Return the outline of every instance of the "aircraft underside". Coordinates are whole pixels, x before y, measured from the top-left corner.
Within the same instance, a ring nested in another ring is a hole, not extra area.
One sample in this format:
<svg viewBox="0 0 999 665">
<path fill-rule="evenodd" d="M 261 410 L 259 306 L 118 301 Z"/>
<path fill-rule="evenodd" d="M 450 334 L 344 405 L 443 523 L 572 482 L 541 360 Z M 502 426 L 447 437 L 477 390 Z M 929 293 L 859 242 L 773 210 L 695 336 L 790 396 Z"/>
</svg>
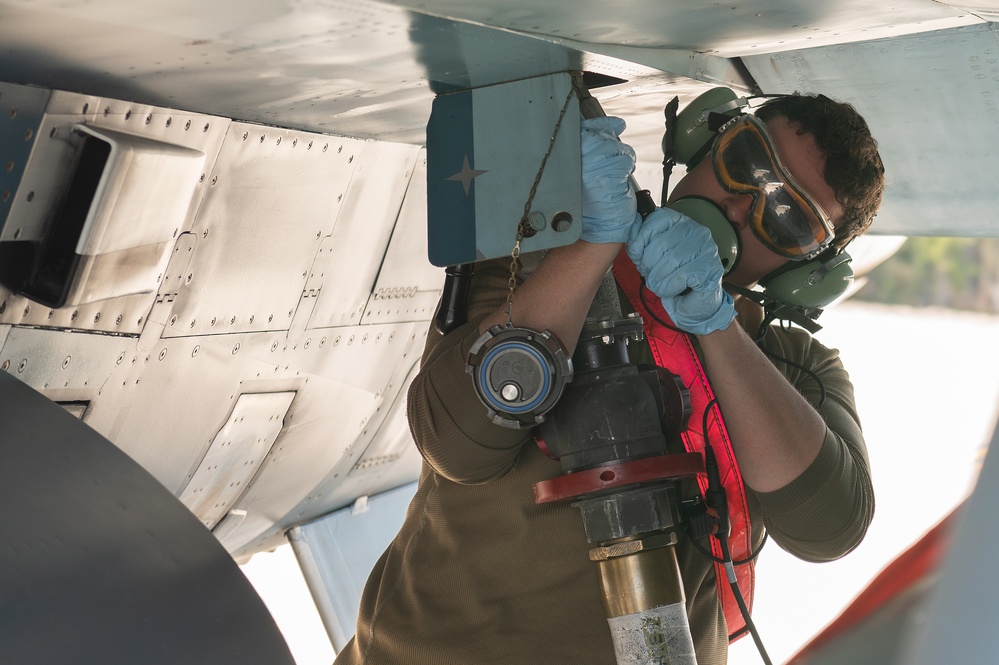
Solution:
<svg viewBox="0 0 999 665">
<path fill-rule="evenodd" d="M 288 532 L 355 504 L 415 482 L 421 464 L 405 420 L 406 391 L 417 369 L 443 281 L 443 271 L 427 262 L 427 127 L 434 96 L 571 71 L 585 71 L 606 111 L 630 122 L 625 138 L 639 150 L 639 180 L 655 192 L 661 184 L 662 107 L 676 94 L 682 104 L 715 84 L 746 93 L 820 92 L 856 105 L 879 138 L 890 182 L 877 234 L 994 236 L 999 233 L 993 165 L 999 138 L 999 45 L 995 4 L 975 9 L 919 0 L 882 7 L 851 0 L 828 3 L 752 2 L 721 4 L 641 2 L 620 9 L 598 4 L 495 2 L 476 5 L 440 0 L 425 3 L 321 0 L 202 3 L 160 3 L 0 0 L 0 369 L 72 414 L 135 461 L 184 505 L 236 561 L 284 543 Z M 37 484 L 29 475 L 11 474 L 14 493 L 30 493 Z M 0 465 L 16 467 L 23 452 L 4 445 Z M 13 401 L 2 417 L 19 417 Z M 510 110 L 497 104 L 496 123 Z"/>
</svg>

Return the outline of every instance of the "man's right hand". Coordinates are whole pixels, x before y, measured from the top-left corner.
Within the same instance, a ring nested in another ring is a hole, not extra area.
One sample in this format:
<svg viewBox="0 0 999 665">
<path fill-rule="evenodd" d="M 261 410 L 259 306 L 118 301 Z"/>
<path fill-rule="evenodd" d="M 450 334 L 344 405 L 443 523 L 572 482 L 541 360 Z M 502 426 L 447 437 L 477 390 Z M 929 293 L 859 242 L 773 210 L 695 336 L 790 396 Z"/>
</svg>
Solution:
<svg viewBox="0 0 999 665">
<path fill-rule="evenodd" d="M 635 167 L 635 151 L 618 138 L 627 125 L 618 117 L 588 118 L 581 121 L 582 192 L 583 196 L 583 223 L 580 239 L 592 243 L 625 243 L 631 237 L 633 225 L 640 223 L 635 195 L 629 183 L 629 177 Z"/>
<path fill-rule="evenodd" d="M 677 211 L 667 208 L 657 208 L 634 233 L 627 246 L 627 252 L 646 282 L 647 287 L 659 296 L 666 311 L 680 329 L 700 336 L 727 328 L 735 318 L 733 299 L 722 287 L 723 269 L 715 242 L 707 228 Z"/>
</svg>

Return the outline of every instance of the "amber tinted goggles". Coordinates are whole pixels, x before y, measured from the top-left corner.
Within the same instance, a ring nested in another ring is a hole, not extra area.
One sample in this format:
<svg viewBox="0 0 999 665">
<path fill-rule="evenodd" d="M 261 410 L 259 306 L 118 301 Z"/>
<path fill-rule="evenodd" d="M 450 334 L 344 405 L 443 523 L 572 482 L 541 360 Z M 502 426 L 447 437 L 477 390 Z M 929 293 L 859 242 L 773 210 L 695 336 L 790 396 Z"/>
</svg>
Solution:
<svg viewBox="0 0 999 665">
<path fill-rule="evenodd" d="M 743 115 L 727 123 L 721 130 L 712 147 L 713 168 L 720 184 L 729 192 L 750 195 L 754 200 L 748 217 L 751 227 L 760 240 L 776 253 L 793 260 L 809 259 L 827 247 L 833 240 L 834 228 L 825 212 L 796 182 L 782 163 L 764 123 L 752 115 Z"/>
</svg>

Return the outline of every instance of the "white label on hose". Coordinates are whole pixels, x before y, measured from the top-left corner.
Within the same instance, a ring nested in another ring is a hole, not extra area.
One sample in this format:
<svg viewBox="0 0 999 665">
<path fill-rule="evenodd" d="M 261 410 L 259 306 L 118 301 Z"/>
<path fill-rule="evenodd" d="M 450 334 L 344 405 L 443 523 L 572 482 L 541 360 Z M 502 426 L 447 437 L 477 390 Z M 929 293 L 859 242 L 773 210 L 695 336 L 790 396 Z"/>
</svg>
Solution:
<svg viewBox="0 0 999 665">
<path fill-rule="evenodd" d="M 629 615 L 608 619 L 613 641 L 618 665 L 696 665 L 696 659 L 686 611 L 683 602 Z"/>
</svg>

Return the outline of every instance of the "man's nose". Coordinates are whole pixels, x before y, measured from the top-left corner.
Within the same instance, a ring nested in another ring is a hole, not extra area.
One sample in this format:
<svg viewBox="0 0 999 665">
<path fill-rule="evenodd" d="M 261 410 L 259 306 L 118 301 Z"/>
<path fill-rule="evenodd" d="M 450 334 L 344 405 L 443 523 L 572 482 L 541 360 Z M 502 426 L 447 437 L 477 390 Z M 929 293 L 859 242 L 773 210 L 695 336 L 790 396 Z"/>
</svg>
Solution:
<svg viewBox="0 0 999 665">
<path fill-rule="evenodd" d="M 741 226 L 747 223 L 750 211 L 754 202 L 753 196 L 746 194 L 731 194 L 724 203 L 724 207 L 728 220 L 737 226 Z"/>
</svg>

